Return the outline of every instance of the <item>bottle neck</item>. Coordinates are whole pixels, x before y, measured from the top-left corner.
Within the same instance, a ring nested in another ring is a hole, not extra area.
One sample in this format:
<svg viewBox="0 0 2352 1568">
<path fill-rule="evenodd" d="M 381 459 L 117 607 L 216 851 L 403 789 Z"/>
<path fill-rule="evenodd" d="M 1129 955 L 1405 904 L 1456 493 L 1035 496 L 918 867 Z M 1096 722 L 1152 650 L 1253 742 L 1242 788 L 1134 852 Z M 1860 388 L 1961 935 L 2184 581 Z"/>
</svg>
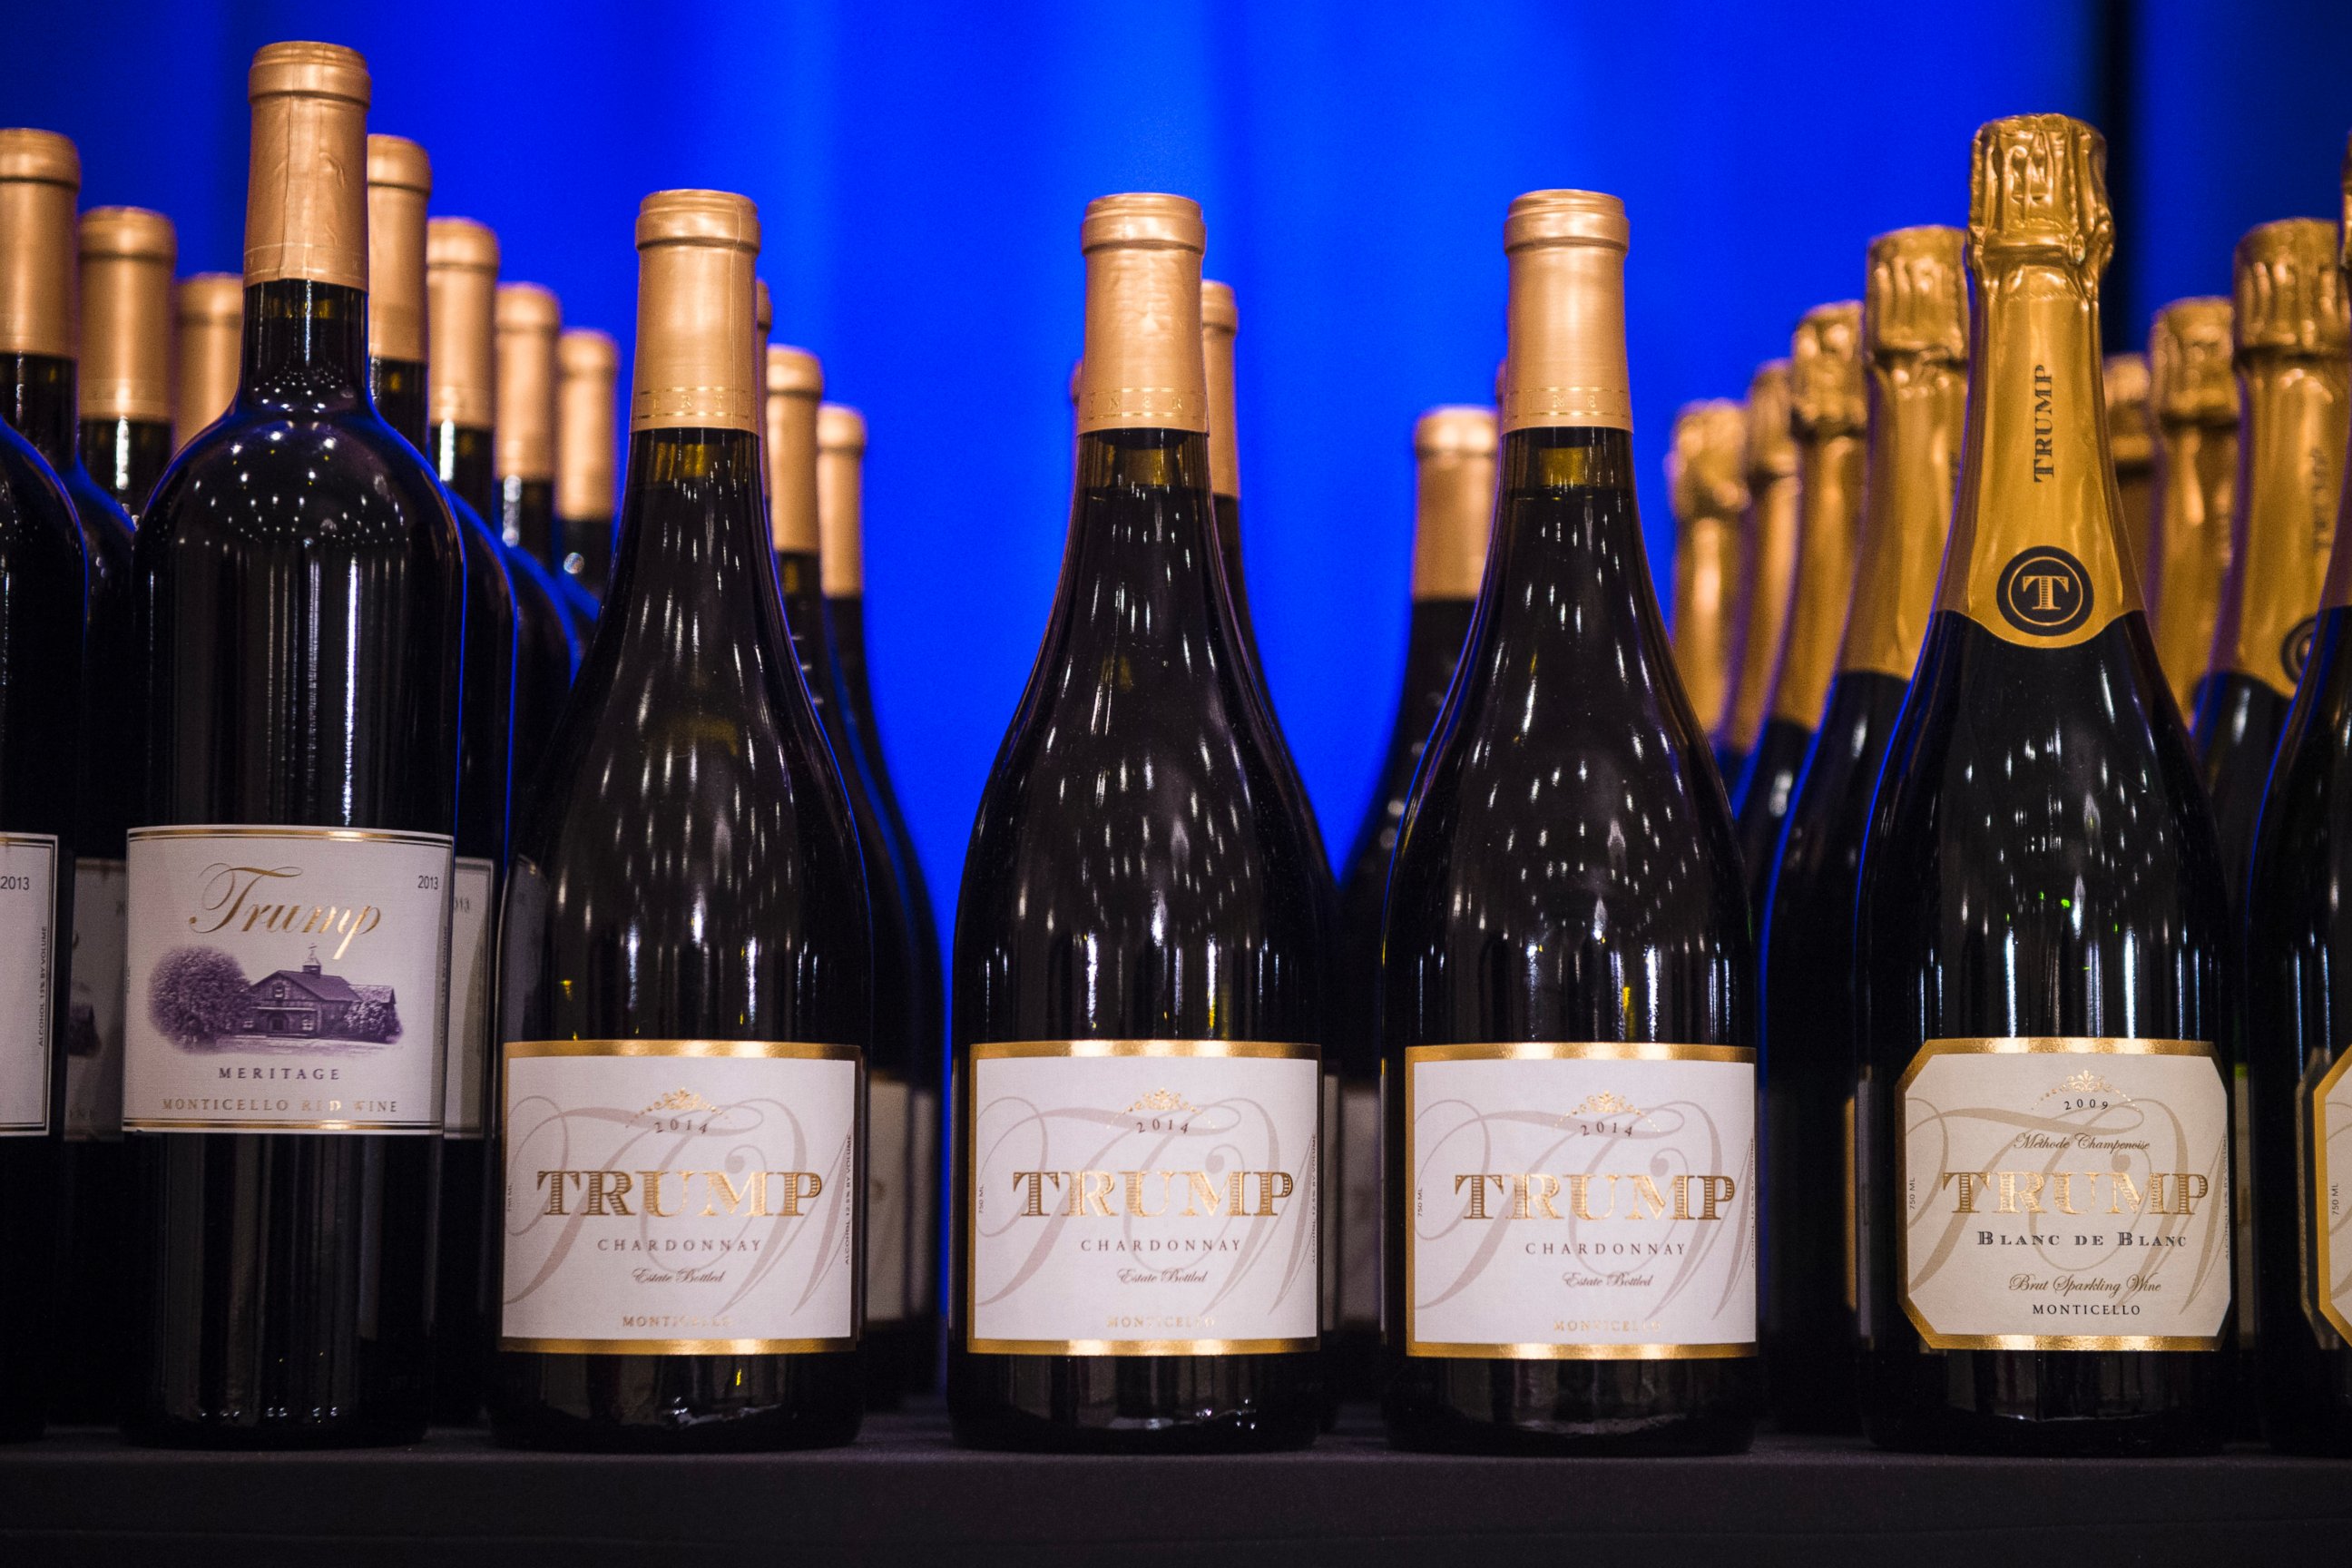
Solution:
<svg viewBox="0 0 2352 1568">
<path fill-rule="evenodd" d="M 371 389 L 379 414 L 390 426 L 421 452 L 428 447 L 428 410 L 426 395 L 426 366 L 421 362 L 378 357 L 371 360 Z"/>
<path fill-rule="evenodd" d="M 1864 510 L 1852 604 L 1838 661 L 1838 672 L 1872 672 L 1907 681 L 1916 667 L 1934 603 L 1937 576 L 1947 544 L 1958 474 L 1968 386 L 1966 365 L 1918 353 L 1882 355 L 1871 367 L 1868 384 L 1870 433 L 1864 462 Z"/>
<path fill-rule="evenodd" d="M 564 552 L 563 570 L 600 599 L 606 591 L 611 573 L 614 523 L 610 517 L 558 517 L 559 541 Z"/>
<path fill-rule="evenodd" d="M 1794 590 L 1780 669 L 1775 682 L 1771 716 L 1810 731 L 1819 727 L 1835 668 L 1852 595 L 1864 467 L 1864 443 L 1859 434 L 1842 431 L 1809 435 L 1799 442 L 1799 541 Z"/>
<path fill-rule="evenodd" d="M 631 439 L 612 595 L 604 616 L 628 628 L 624 641 L 639 635 L 669 644 L 678 637 L 681 615 L 716 637 L 749 627 L 782 635 L 774 574 L 762 509 L 758 441 L 751 432 L 730 429 L 664 427 L 638 432 Z"/>
<path fill-rule="evenodd" d="M 10 426 L 61 476 L 77 461 L 79 426 L 77 416 L 77 364 L 73 360 L 55 355 L 12 353 L 0 357 L 0 376 L 5 376 L 5 406 L 0 410 Z"/>
<path fill-rule="evenodd" d="M 843 697 L 852 721 L 872 736 L 873 709 L 864 624 L 862 594 L 828 595 L 824 603 Z"/>
<path fill-rule="evenodd" d="M 1240 635 L 1210 555 L 1215 545 L 1206 437 L 1201 433 L 1161 427 L 1091 430 L 1081 436 L 1071 532 L 1056 601 L 1067 608 L 1095 583 L 1146 566 L 1160 576 L 1156 597 L 1168 612 L 1166 617 L 1113 606 L 1121 635 L 1156 640 L 1193 635 L 1214 609 L 1234 645 Z"/>
<path fill-rule="evenodd" d="M 358 288 L 296 279 L 282 279 L 246 288 L 240 374 L 235 406 L 306 417 L 373 410 L 368 390 L 365 292 Z"/>
<path fill-rule="evenodd" d="M 1511 431 L 1503 438 L 1496 548 L 1503 552 L 1503 563 L 1488 579 L 1501 584 L 1555 563 L 1589 562 L 1596 555 L 1630 558 L 1639 563 L 1646 584 L 1646 565 L 1633 495 L 1633 460 L 1630 431 L 1613 426 L 1529 426 Z M 1506 587 L 1490 596 L 1496 615 L 1515 617 L 1525 613 L 1558 620 L 1558 606 L 1525 605 Z M 1616 493 L 1622 505 L 1582 505 L 1597 491 Z"/>
<path fill-rule="evenodd" d="M 2309 621 L 2320 605 L 2346 467 L 2348 366 L 2340 359 L 2264 353 L 2246 357 L 2242 373 L 2242 409 L 2233 549 L 2214 650 L 2214 667 L 2260 680 L 2281 696 L 2292 698 L 2308 647 Z"/>
<path fill-rule="evenodd" d="M 795 549 L 777 552 L 774 557 L 776 578 L 785 623 L 812 699 L 830 728 L 836 719 L 835 697 L 839 672 L 835 647 L 829 631 L 826 602 L 822 592 L 819 552 Z"/>
<path fill-rule="evenodd" d="M 504 539 L 552 570 L 560 565 L 554 545 L 553 482 L 550 479 L 505 475 L 497 479 L 497 512 Z"/>
<path fill-rule="evenodd" d="M 499 518 L 499 492 L 493 471 L 493 437 L 489 430 L 442 421 L 428 427 L 429 455 L 441 482 L 487 522 Z"/>
</svg>

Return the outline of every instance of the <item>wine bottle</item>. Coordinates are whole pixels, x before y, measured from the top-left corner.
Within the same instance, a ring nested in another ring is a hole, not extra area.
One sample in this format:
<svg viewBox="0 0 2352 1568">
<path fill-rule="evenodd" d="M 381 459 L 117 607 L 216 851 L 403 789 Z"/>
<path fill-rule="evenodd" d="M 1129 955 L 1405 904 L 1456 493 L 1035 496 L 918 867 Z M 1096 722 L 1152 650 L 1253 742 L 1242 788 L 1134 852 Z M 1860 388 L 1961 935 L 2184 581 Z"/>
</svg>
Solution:
<svg viewBox="0 0 2352 1568">
<path fill-rule="evenodd" d="M 0 1184 L 11 1195 L 0 1211 L 0 1441 L 37 1436 L 62 1360 L 86 1373 L 89 1342 L 100 1332 L 70 1324 L 62 1348 L 51 1340 L 59 1203 L 84 1195 L 59 1179 L 87 1162 L 67 1159 L 65 1090 L 76 1042 L 68 1011 L 71 942 L 60 939 L 75 930 L 75 848 L 81 824 L 104 811 L 86 795 L 93 769 L 59 764 L 112 739 L 106 728 L 84 729 L 84 642 L 102 652 L 123 627 L 110 621 L 89 625 L 88 541 L 128 527 L 87 476 L 71 490 L 60 472 L 75 470 L 74 210 L 80 174 L 78 152 L 67 138 L 38 130 L 0 130 L 0 989 L 10 1025 L 0 1048 Z M 120 1214 L 74 1215 L 76 1237 Z M 92 1313 L 120 1328 L 106 1301 L 94 1300 Z M 111 598 L 120 608 L 121 574 L 116 561 Z M 85 1279 L 77 1267 L 67 1277 L 77 1295 Z"/>
<path fill-rule="evenodd" d="M 835 744 L 845 778 L 855 770 L 871 808 L 907 909 L 912 962 L 907 1011 L 914 1020 L 907 1089 L 909 1106 L 906 1290 L 901 1381 L 908 1393 L 929 1393 L 939 1384 L 940 1156 L 945 1076 L 945 984 L 935 915 L 915 846 L 891 782 L 871 690 L 865 629 L 862 472 L 867 429 L 856 409 L 826 403 L 819 408 L 817 430 L 817 501 L 824 613 L 835 676 L 830 717 L 841 737 Z M 878 1072 L 872 1079 L 876 1158 L 879 1158 L 884 1107 Z"/>
<path fill-rule="evenodd" d="M 941 1039 L 934 967 L 923 956 L 931 934 L 919 927 L 906 879 L 873 798 L 872 775 L 850 739 L 841 701 L 840 669 L 827 619 L 823 584 L 818 467 L 822 369 L 815 356 L 796 347 L 766 347 L 765 453 L 775 573 L 796 658 L 850 804 L 869 905 L 874 984 L 873 1027 L 867 1049 L 866 1270 L 865 1279 L 866 1387 L 869 1407 L 895 1407 L 906 1392 L 916 1330 L 908 1314 L 913 1282 L 914 1088 Z"/>
<path fill-rule="evenodd" d="M 610 335 L 590 328 L 564 329 L 558 341 L 555 506 L 561 570 L 600 603 L 609 582 L 614 500 L 614 401 L 618 365 L 617 345 Z"/>
<path fill-rule="evenodd" d="M 2194 737 L 2220 838 L 2226 894 L 2237 908 L 2280 732 L 2309 654 L 2342 490 L 2352 391 L 2352 343 L 2335 226 L 2316 219 L 2292 219 L 2260 226 L 2240 240 L 2234 261 L 2234 342 L 2242 403 L 2230 552 L 2209 669 L 2198 686 Z"/>
<path fill-rule="evenodd" d="M 244 279 L 240 274 L 206 272 L 181 280 L 175 292 L 176 354 L 173 417 L 174 455 L 227 410 L 237 390 L 243 340 Z"/>
<path fill-rule="evenodd" d="M 2179 713 L 2192 713 L 2194 689 L 2210 658 L 2230 553 L 2233 485 L 2237 464 L 2238 399 L 2231 369 L 2231 306 L 2226 298 L 2197 298 L 2173 302 L 2158 312 L 2150 336 L 2151 396 L 2158 422 L 2153 534 L 2142 586 L 2158 656 Z"/>
<path fill-rule="evenodd" d="M 1737 791 L 1763 729 L 1786 636 L 1797 562 L 1799 490 L 1796 447 L 1790 430 L 1790 363 L 1778 359 L 1760 366 L 1752 379 L 1746 405 L 1748 504 L 1742 519 L 1742 557 L 1747 593 L 1735 622 L 1730 661 L 1734 682 L 1727 727 L 1715 735 L 1714 747 L 1720 774 Z"/>
<path fill-rule="evenodd" d="M 2063 115 L 1991 121 L 1975 137 L 1968 253 L 1976 298 L 1960 484 L 1934 614 L 1876 791 L 1856 906 L 1861 1310 L 1866 1429 L 1885 1447 L 2027 1454 L 2210 1451 L 2222 1437 L 2231 1295 L 2229 1093 L 2215 1047 L 2232 973 L 2214 829 L 2126 565 L 2101 395 L 2097 288 L 2113 237 L 2098 132 Z"/>
<path fill-rule="evenodd" d="M 437 1175 L 433 1300 L 433 1419 L 463 1424 L 478 1418 L 494 1301 L 488 1260 L 493 1189 L 486 1105 L 493 1084 L 493 926 L 505 866 L 509 822 L 511 724 L 516 673 L 516 609 L 499 542 L 471 509 L 452 503 L 464 559 L 466 616 L 443 1085 L 443 1137 Z M 380 415 L 421 453 L 431 447 L 427 353 L 429 160 L 421 145 L 401 138 L 369 136 L 370 379 Z"/>
<path fill-rule="evenodd" d="M 1756 1403 L 1756 1101 L 1752 936 L 1733 822 L 1675 667 L 1643 553 L 1634 493 L 1622 280 L 1629 226 L 1618 198 L 1579 190 L 1522 195 L 1506 219 L 1509 347 L 1496 524 L 1470 641 L 1412 792 L 1390 877 L 1382 979 L 1389 1436 L 1407 1448 L 1559 1454 L 1727 1452 L 1748 1447 Z M 1602 1219 L 1612 1257 L 1678 1257 L 1674 1270 L 1573 1262 L 1600 1247 L 1581 1226 Z"/>
<path fill-rule="evenodd" d="M 176 255 L 176 237 L 169 218 L 146 209 L 116 206 L 92 209 L 82 216 L 79 231 L 80 352 L 79 413 L 84 465 L 134 521 L 173 453 L 171 364 L 173 330 L 173 276 Z"/>
<path fill-rule="evenodd" d="M 1767 721 L 1739 784 L 1737 803 L 1742 856 L 1759 922 L 1798 776 L 1821 723 L 1853 590 L 1856 532 L 1861 499 L 1865 397 L 1859 346 L 1861 305 L 1854 300 L 1817 307 L 1802 318 L 1791 342 L 1790 416 L 1798 464 L 1798 548 L 1790 613 Z"/>
<path fill-rule="evenodd" d="M 2150 377 L 2147 354 L 2137 351 L 2106 355 L 2103 370 L 2103 388 L 2127 556 L 2127 572 L 2142 581 L 2153 556 L 2155 503 L 2153 476 L 2156 437 L 2150 405 Z"/>
<path fill-rule="evenodd" d="M 1821 730 L 1796 789 L 1763 923 L 1763 1068 L 1769 1167 L 1766 1191 L 1764 1339 L 1771 1410 L 1786 1431 L 1848 1431 L 1857 1426 L 1853 1113 L 1854 1024 L 1851 995 L 1856 879 L 1873 793 L 1927 625 L 1951 517 L 1967 392 L 1968 297 L 1959 229 L 1923 226 L 1883 235 L 1870 245 L 1863 331 L 1869 376 L 1864 506 L 1853 597 Z"/>
<path fill-rule="evenodd" d="M 535 778 L 580 661 L 581 647 L 546 568 L 502 531 L 502 494 L 494 468 L 499 369 L 495 327 L 499 249 L 495 233 L 472 219 L 436 217 L 428 222 L 427 281 L 431 367 L 429 453 L 460 517 L 467 513 L 500 542 L 500 556 L 514 600 L 517 646 L 510 736 L 509 794 L 518 808 Z"/>
<path fill-rule="evenodd" d="M 138 1168 L 136 1392 L 123 1424 L 134 1442 L 270 1448 L 415 1441 L 426 1421 L 433 1168 L 439 1144 L 465 583 L 461 542 L 433 473 L 373 410 L 367 366 L 366 65 L 355 52 L 329 44 L 283 43 L 255 55 L 242 370 L 232 408 L 181 453 L 157 487 L 135 541 L 134 578 L 145 705 L 146 794 L 129 837 L 124 1122 Z"/>
<path fill-rule="evenodd" d="M 860 857 L 848 801 L 793 661 L 763 518 L 759 430 L 762 390 L 751 321 L 759 221 L 751 201 L 727 193 L 679 189 L 647 195 L 636 219 L 640 270 L 629 454 L 614 578 L 589 659 L 558 730 L 541 785 L 520 808 L 502 925 L 504 1288 L 492 1395 L 493 1436 L 508 1446 L 667 1452 L 800 1447 L 850 1441 L 863 1414 L 859 1300 L 864 1252 L 864 1080 L 872 982 Z"/>
<path fill-rule="evenodd" d="M 1304 1447 L 1320 1426 L 1317 1181 L 1327 868 L 1284 790 L 1280 740 L 1261 700 L 1218 558 L 1199 301 L 1203 229 L 1197 205 L 1179 196 L 1133 193 L 1097 199 L 1081 224 L 1087 279 L 1077 482 L 1060 585 L 1038 658 L 981 800 L 963 876 L 953 959 L 958 1205 L 947 1377 L 957 1438 L 985 1447 L 1150 1452 Z"/>
<path fill-rule="evenodd" d="M 555 294 L 536 283 L 503 283 L 498 287 L 495 310 L 497 360 L 497 433 L 495 464 L 499 512 L 507 542 L 528 555 L 551 588 L 576 641 L 583 647 L 593 629 L 597 602 L 562 569 L 554 502 L 561 309 Z"/>
<path fill-rule="evenodd" d="M 2263 1433 L 2274 1448 L 2294 1454 L 2352 1456 L 2352 1206 L 2342 1202 L 2343 1172 L 2352 1163 L 2352 1052 L 2346 1052 L 2347 970 L 2335 958 L 2352 949 L 2352 900 L 2345 896 L 2352 853 L 2352 547 L 2336 529 L 2308 658 L 2284 727 L 2259 823 L 2247 890 L 2247 1025 L 2243 1055 L 2253 1201 L 2259 1389 Z M 2260 454 L 2275 447 L 2256 407 L 2250 438 Z M 2258 460 L 2249 504 L 2258 517 L 2268 508 Z M 2345 213 L 2352 220 L 2352 148 L 2347 148 L 2343 178 Z M 2316 305 L 2315 279 L 2299 279 L 2294 291 Z M 2335 365 L 2336 395 L 2341 398 L 2342 368 Z M 2339 315 L 2326 324 L 2341 340 Z"/>
<path fill-rule="evenodd" d="M 1677 523 L 1671 634 L 1678 672 L 1701 726 L 1712 735 L 1723 727 L 1730 692 L 1729 638 L 1734 591 L 1740 573 L 1738 526 L 1748 500 L 1745 475 L 1746 415 L 1738 402 L 1718 399 L 1687 404 L 1676 415 L 1667 463 L 1668 487 Z"/>
<path fill-rule="evenodd" d="M 1485 567 L 1495 504 L 1496 425 L 1492 408 L 1446 405 L 1424 413 L 1415 425 L 1416 521 L 1405 661 L 1393 723 L 1373 795 L 1349 855 L 1339 888 L 1338 982 L 1332 988 L 1331 1063 L 1323 1115 L 1326 1158 L 1325 1272 L 1326 1373 L 1341 1399 L 1377 1399 L 1384 1369 L 1380 1337 L 1381 1215 L 1381 1211 L 1379 984 L 1382 917 L 1391 859 L 1411 789 L 1465 644 Z"/>
</svg>

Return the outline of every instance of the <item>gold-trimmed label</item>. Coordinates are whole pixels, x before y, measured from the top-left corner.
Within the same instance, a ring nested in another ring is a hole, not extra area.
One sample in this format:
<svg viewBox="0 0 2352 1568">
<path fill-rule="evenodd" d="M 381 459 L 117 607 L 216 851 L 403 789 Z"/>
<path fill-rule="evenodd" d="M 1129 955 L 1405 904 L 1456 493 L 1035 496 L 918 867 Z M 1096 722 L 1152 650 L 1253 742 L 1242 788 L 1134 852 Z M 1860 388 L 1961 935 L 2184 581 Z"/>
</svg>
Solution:
<svg viewBox="0 0 2352 1568">
<path fill-rule="evenodd" d="M 2230 1098 L 2210 1042 L 2126 1037 L 2031 1037 L 1931 1039 L 1920 1047 L 1897 1086 L 1895 1167 L 1902 1187 L 1896 1263 L 1904 1309 L 1928 1348 L 2008 1351 L 2163 1351 L 2215 1349 L 2231 1307 Z"/>
<path fill-rule="evenodd" d="M 50 1127 L 57 888 L 59 843 L 56 835 L 0 833 L 0 1015 L 9 1021 L 5 1047 L 0 1047 L 0 1137 L 45 1135 Z"/>
<path fill-rule="evenodd" d="M 121 1138 L 124 1020 L 127 868 L 123 859 L 77 857 L 74 867 L 75 894 L 66 1051 L 65 1137 L 69 1141 L 113 1141 Z"/>
<path fill-rule="evenodd" d="M 966 1348 L 976 1353 L 1022 1355 L 1211 1355 L 1307 1352 L 1318 1345 L 1320 1053 L 1312 1044 L 1191 1039 L 1097 1039 L 975 1044 L 964 1104 L 971 1130 L 963 1214 L 967 1243 Z"/>
<path fill-rule="evenodd" d="M 1757 1353 L 1756 1068 L 1752 1047 L 1632 1042 L 1509 1042 L 1408 1047 L 1405 1053 L 1405 1354 L 1416 1357 L 1523 1360 L 1713 1360 Z"/>
<path fill-rule="evenodd" d="M 2305 1262 L 2302 1296 L 2305 1311 L 2323 1343 L 2339 1349 L 2352 1339 L 2352 1050 L 2339 1051 L 2312 1087 L 2297 1119 L 2305 1143 L 2303 1165 L 2309 1173 L 2308 1195 L 2300 1203 L 2305 1245 L 2300 1250 Z"/>
<path fill-rule="evenodd" d="M 502 1350 L 552 1354 L 762 1355 L 850 1350 L 860 1334 L 856 1234 L 862 1052 L 855 1046 L 794 1042 L 640 1038 L 506 1042 L 503 1047 L 506 1205 L 499 1343 Z"/>
</svg>

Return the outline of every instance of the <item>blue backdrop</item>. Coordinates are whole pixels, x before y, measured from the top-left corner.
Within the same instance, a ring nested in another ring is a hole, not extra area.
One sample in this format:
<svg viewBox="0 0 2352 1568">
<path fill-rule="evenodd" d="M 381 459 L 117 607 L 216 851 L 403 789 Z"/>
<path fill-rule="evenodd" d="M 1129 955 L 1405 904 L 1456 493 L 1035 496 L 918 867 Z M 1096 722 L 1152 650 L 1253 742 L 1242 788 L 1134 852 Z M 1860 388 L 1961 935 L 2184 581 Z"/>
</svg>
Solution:
<svg viewBox="0 0 2352 1568">
<path fill-rule="evenodd" d="M 1809 305 L 1858 293 L 1866 238 L 1901 224 L 1964 221 L 1969 133 L 1996 114 L 2054 109 L 2109 121 L 2122 229 L 2109 308 L 2127 340 L 2166 298 L 2227 289 L 2230 245 L 2256 221 L 2336 212 L 2336 169 L 2352 114 L 2352 6 L 2210 0 L 2145 6 L 2002 0 L 1956 10 L 1847 3 L 1601 5 L 1304 0 L 1300 3 L 890 5 L 875 0 L 712 0 L 655 7 L 597 3 L 301 5 L 253 0 L 12 0 L 0 49 L 0 121 L 62 130 L 81 144 L 86 203 L 153 205 L 179 223 L 183 271 L 238 266 L 245 166 L 244 66 L 263 41 L 319 37 L 362 49 L 375 74 L 374 129 L 417 137 L 434 155 L 436 212 L 480 217 L 501 234 L 508 276 L 554 287 L 571 321 L 631 335 L 635 202 L 663 185 L 740 189 L 760 203 L 779 337 L 821 353 L 834 395 L 869 415 L 868 616 L 887 744 L 944 919 L 950 918 L 973 805 L 1042 634 L 1067 517 L 1066 372 L 1080 344 L 1079 211 L 1095 194 L 1150 187 L 1193 195 L 1207 210 L 1210 270 L 1239 289 L 1241 435 L 1251 591 L 1275 697 L 1335 853 L 1343 853 L 1371 785 L 1401 662 L 1411 539 L 1411 422 L 1429 404 L 1486 400 L 1502 342 L 1501 215 L 1521 189 L 1580 184 L 1622 194 L 1633 217 L 1629 323 L 1647 532 L 1663 594 L 1672 531 L 1658 467 L 1672 408 L 1687 397 L 1738 393 Z"/>
</svg>

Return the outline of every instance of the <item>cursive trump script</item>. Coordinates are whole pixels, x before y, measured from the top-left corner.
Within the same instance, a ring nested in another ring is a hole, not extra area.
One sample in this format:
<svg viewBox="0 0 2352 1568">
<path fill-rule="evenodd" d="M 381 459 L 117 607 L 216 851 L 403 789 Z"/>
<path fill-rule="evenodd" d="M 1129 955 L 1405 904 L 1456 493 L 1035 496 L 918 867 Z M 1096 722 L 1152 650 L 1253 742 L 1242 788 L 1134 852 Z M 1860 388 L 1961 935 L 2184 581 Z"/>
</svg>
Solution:
<svg viewBox="0 0 2352 1568">
<path fill-rule="evenodd" d="M 382 911 L 373 904 L 311 903 L 302 900 L 270 901 L 284 897 L 280 884 L 301 877 L 300 867 L 268 868 L 215 862 L 206 868 L 199 879 L 200 912 L 187 918 L 191 931 L 207 935 L 229 929 L 341 938 L 331 955 L 340 961 L 358 938 L 376 930 L 382 921 Z"/>
</svg>

